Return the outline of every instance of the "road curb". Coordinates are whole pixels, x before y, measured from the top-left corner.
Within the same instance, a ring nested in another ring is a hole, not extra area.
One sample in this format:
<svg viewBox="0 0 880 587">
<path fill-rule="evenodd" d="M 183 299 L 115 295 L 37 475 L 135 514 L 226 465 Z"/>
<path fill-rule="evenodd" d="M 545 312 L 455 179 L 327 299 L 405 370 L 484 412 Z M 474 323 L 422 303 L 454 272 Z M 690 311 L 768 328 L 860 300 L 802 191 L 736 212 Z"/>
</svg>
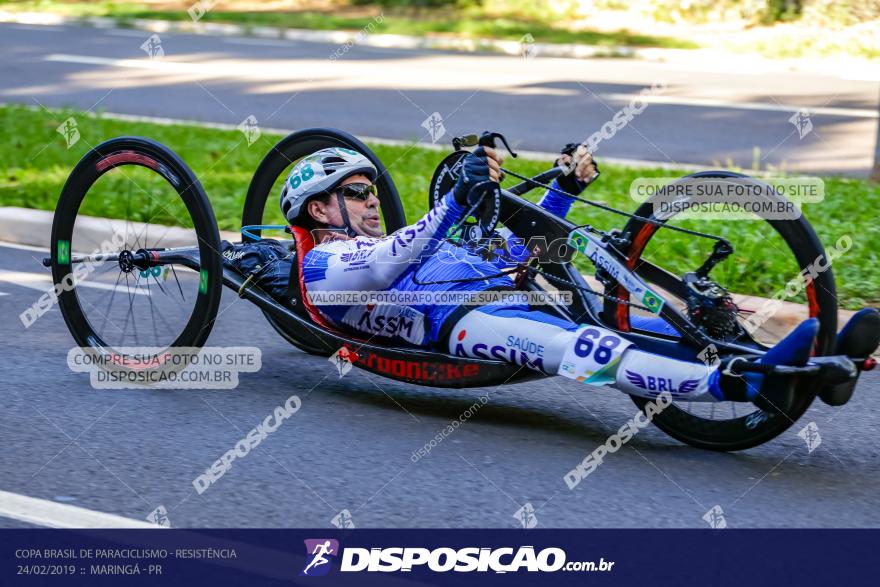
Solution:
<svg viewBox="0 0 880 587">
<path fill-rule="evenodd" d="M 15 244 L 49 249 L 54 212 L 50 211 L 15 207 L 0 207 L 0 241 Z M 77 216 L 77 231 L 78 243 L 82 251 L 96 251 L 101 249 L 101 244 L 111 238 L 112 231 L 131 234 L 143 234 L 144 223 L 126 222 L 121 220 L 84 216 Z M 183 228 L 171 227 L 162 240 L 163 246 L 173 247 L 190 245 L 196 240 L 193 232 Z M 225 240 L 240 240 L 240 233 L 221 230 L 220 237 Z"/>
<path fill-rule="evenodd" d="M 0 241 L 15 244 L 49 249 L 50 236 L 54 213 L 50 211 L 13 207 L 0 207 Z M 109 240 L 108 227 L 117 230 L 124 229 L 124 221 L 93 217 L 78 217 L 78 241 L 83 244 L 85 250 L 99 250 L 102 242 Z M 781 306 L 763 326 L 768 332 L 782 334 L 787 333 L 797 324 L 808 317 L 804 308 L 797 304 L 783 301 Z M 164 238 L 162 243 L 166 246 L 182 246 L 191 244 L 194 238 L 190 230 L 173 228 L 180 233 L 176 239 L 173 234 Z M 747 299 L 750 306 L 761 307 L 767 300 L 753 296 L 733 295 L 738 304 Z M 240 233 L 221 230 L 221 239 L 233 242 L 240 240 Z M 838 314 L 839 324 L 844 324 L 855 312 L 841 309 Z M 601 292 L 601 286 L 592 276 L 584 275 L 589 284 Z M 137 223 L 128 223 L 128 230 L 141 230 Z"/>
<path fill-rule="evenodd" d="M 448 50 L 466 52 L 490 52 L 527 58 L 542 57 L 581 59 L 596 58 L 630 58 L 656 62 L 686 62 L 710 66 L 715 69 L 720 66 L 770 72 L 796 71 L 831 75 L 840 74 L 843 79 L 851 79 L 846 72 L 857 71 L 857 79 L 867 81 L 880 81 L 880 65 L 869 60 L 846 56 L 775 59 L 748 53 L 739 54 L 717 49 L 671 49 L 667 48 L 526 42 L 526 36 L 519 41 L 491 39 L 472 39 L 429 35 L 419 36 L 374 33 L 366 34 L 362 31 L 318 31 L 275 27 L 187 21 L 169 21 L 154 19 L 131 19 L 120 17 L 71 17 L 52 13 L 0 11 L 0 22 L 30 25 L 79 25 L 105 29 L 112 28 L 127 28 L 156 33 L 171 32 L 215 36 L 230 36 L 324 43 L 343 45 L 348 43 L 381 48 L 427 50 Z"/>
</svg>

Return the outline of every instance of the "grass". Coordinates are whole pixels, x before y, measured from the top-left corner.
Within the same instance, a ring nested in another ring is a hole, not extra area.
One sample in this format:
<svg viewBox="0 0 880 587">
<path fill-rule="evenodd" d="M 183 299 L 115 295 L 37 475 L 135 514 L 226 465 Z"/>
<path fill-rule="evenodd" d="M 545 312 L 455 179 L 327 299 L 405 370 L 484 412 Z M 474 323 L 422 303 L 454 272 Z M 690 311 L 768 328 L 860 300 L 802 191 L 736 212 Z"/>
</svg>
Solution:
<svg viewBox="0 0 880 587">
<path fill-rule="evenodd" d="M 69 172 L 89 148 L 118 135 L 137 135 L 149 137 L 169 146 L 187 162 L 200 179 L 210 199 L 221 229 L 237 231 L 246 190 L 259 161 L 280 136 L 265 133 L 250 147 L 241 133 L 179 125 L 172 126 L 127 122 L 101 117 L 94 118 L 77 111 L 43 111 L 20 106 L 0 106 L 0 123 L 7 137 L 0 147 L 0 205 L 52 210 Z M 805 214 L 827 247 L 847 233 L 853 240 L 852 248 L 835 263 L 834 270 L 841 307 L 856 308 L 880 302 L 880 253 L 880 225 L 869 215 L 880 206 L 880 188 L 863 180 L 833 177 L 825 178 L 826 196 L 823 202 L 805 207 Z M 784 253 L 784 244 L 761 222 L 689 221 L 681 225 L 729 236 L 738 250 L 714 275 L 733 291 L 769 297 L 797 274 L 797 268 Z M 445 153 L 414 146 L 369 145 L 388 166 L 401 195 L 409 222 L 417 220 L 427 209 L 427 193 L 430 176 Z M 602 176 L 585 194 L 590 198 L 626 211 L 634 211 L 637 204 L 628 197 L 630 182 L 639 177 L 666 177 L 680 174 L 661 169 L 647 170 L 602 164 Z M 645 253 L 676 271 L 694 270 L 706 259 L 711 243 L 663 230 Z M 128 179 L 94 199 L 90 195 L 83 214 L 126 218 L 121 191 L 132 189 Z M 569 218 L 605 229 L 623 227 L 623 217 L 582 205 L 576 205 Z M 69 149 L 56 129 L 70 115 L 76 119 L 81 138 Z M 508 160 L 511 170 L 532 175 L 548 167 L 547 161 Z M 150 189 L 151 171 L 140 169 L 137 183 Z M 174 223 L 173 214 L 153 222 Z M 155 213 L 150 208 L 141 211 L 145 220 Z M 279 212 L 267 221 L 281 220 Z M 271 200 L 266 209 L 275 207 Z"/>
<path fill-rule="evenodd" d="M 797 25 L 779 25 L 760 34 L 744 35 L 721 40 L 720 46 L 728 50 L 743 53 L 758 53 L 763 55 L 782 59 L 810 57 L 826 57 L 845 56 L 871 60 L 880 60 L 880 37 L 876 33 L 876 25 L 869 22 L 857 26 L 828 30 L 817 26 Z"/>
<path fill-rule="evenodd" d="M 363 10 L 348 13 L 341 9 L 330 12 L 314 11 L 234 11 L 212 10 L 205 13 L 199 22 L 240 24 L 246 26 L 266 26 L 315 30 L 338 30 L 359 31 L 370 25 L 370 32 L 420 36 L 428 34 L 449 35 L 466 38 L 487 38 L 518 41 L 529 33 L 538 43 L 573 43 L 604 46 L 616 46 L 620 45 L 690 49 L 699 47 L 695 43 L 670 37 L 634 33 L 624 30 L 605 32 L 587 30 L 575 31 L 556 26 L 550 22 L 515 15 L 488 17 L 451 10 L 424 10 L 417 13 L 396 11 L 386 8 L 380 23 L 373 15 L 365 15 Z M 155 19 L 173 21 L 191 21 L 186 9 L 195 2 L 182 3 L 178 10 L 158 9 L 144 3 L 27 1 L 21 2 L 0 2 L 0 10 L 51 12 L 76 17 L 104 16 L 118 19 L 121 24 L 134 19 Z"/>
</svg>

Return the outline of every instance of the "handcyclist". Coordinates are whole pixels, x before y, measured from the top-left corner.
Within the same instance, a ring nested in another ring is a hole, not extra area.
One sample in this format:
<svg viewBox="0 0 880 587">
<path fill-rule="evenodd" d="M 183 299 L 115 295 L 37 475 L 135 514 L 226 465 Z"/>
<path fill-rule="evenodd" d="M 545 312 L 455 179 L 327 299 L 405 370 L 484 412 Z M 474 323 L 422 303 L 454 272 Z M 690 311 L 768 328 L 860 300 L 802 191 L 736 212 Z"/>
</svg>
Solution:
<svg viewBox="0 0 880 587">
<path fill-rule="evenodd" d="M 321 292 L 377 292 L 412 293 L 502 290 L 513 289 L 512 277 L 498 274 L 505 261 L 489 260 L 469 249 L 444 240 L 448 232 L 474 202 L 477 190 L 501 179 L 501 157 L 493 148 L 479 147 L 465 157 L 455 187 L 416 223 L 383 237 L 376 186 L 377 169 L 363 154 L 338 147 L 320 150 L 300 160 L 290 172 L 280 195 L 281 210 L 290 223 L 312 231 L 316 245 L 302 259 L 303 283 L 311 298 L 318 299 Z M 653 388 L 707 401 L 763 399 L 784 401 L 782 386 L 762 390 L 763 375 L 749 373 L 743 377 L 725 376 L 716 368 L 646 352 L 610 330 L 596 326 L 576 324 L 523 304 L 490 304 L 479 307 L 422 303 L 332 305 L 318 302 L 314 304 L 331 325 L 363 335 L 439 349 L 460 356 L 506 360 L 553 375 L 557 374 L 588 383 L 607 384 L 630 394 L 645 395 L 646 382 L 659 382 Z M 596 163 L 581 145 L 572 164 L 570 151 L 556 162 L 569 172 L 559 175 L 539 205 L 564 218 L 574 199 L 598 174 Z M 807 362 L 818 328 L 818 321 L 810 318 L 761 358 L 767 364 L 803 365 Z M 661 318 L 654 318 L 643 327 L 673 335 L 677 332 Z"/>
</svg>

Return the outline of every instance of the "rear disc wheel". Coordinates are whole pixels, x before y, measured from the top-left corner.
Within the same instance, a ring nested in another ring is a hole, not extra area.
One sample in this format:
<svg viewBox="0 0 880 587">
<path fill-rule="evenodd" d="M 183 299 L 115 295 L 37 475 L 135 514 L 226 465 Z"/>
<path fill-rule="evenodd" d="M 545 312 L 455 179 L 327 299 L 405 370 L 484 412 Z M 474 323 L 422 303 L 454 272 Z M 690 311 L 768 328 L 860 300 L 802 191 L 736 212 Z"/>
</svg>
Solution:
<svg viewBox="0 0 880 587">
<path fill-rule="evenodd" d="M 797 289 L 788 285 L 820 258 L 825 259 L 826 252 L 814 231 L 803 215 L 796 219 L 774 220 L 678 220 L 675 215 L 661 218 L 654 214 L 654 200 L 649 199 L 635 212 L 637 216 L 722 236 L 734 246 L 735 252 L 711 271 L 710 277 L 733 294 L 737 304 L 736 321 L 742 325 L 749 323 L 750 333 L 739 341 L 758 350 L 766 350 L 785 336 L 803 319 L 814 317 L 819 319 L 820 327 L 813 355 L 818 356 L 832 354 L 837 327 L 837 307 L 833 274 L 830 268 L 816 274 L 795 294 L 787 297 L 782 311 L 799 318 L 788 323 L 770 320 L 760 323 L 756 318 L 767 310 L 766 300 L 781 291 Z M 672 437 L 696 447 L 722 451 L 742 450 L 762 444 L 783 433 L 808 409 L 818 392 L 818 386 L 807 378 L 799 378 L 795 384 L 793 406 L 784 414 L 772 414 L 746 402 L 685 402 L 677 400 L 653 418 L 653 423 Z M 680 278 L 688 271 L 692 271 L 708 257 L 713 242 L 661 228 L 633 217 L 622 231 L 629 242 L 621 251 L 629 258 L 628 267 L 639 272 L 640 261 L 647 260 Z M 624 304 L 605 300 L 602 317 L 608 325 L 624 332 L 636 330 L 632 324 L 633 312 L 651 316 Z M 769 199 L 774 198 L 763 183 L 741 174 L 715 171 L 695 174 L 682 179 L 737 180 L 760 186 Z M 629 294 L 622 285 L 612 282 L 605 292 L 619 299 L 629 300 Z M 660 287 L 670 302 L 685 309 L 687 301 Z M 630 396 L 638 407 L 644 410 L 649 399 Z M 694 349 L 694 360 L 699 361 L 697 354 L 703 349 Z M 748 293 L 751 297 L 737 296 L 737 292 Z"/>
</svg>

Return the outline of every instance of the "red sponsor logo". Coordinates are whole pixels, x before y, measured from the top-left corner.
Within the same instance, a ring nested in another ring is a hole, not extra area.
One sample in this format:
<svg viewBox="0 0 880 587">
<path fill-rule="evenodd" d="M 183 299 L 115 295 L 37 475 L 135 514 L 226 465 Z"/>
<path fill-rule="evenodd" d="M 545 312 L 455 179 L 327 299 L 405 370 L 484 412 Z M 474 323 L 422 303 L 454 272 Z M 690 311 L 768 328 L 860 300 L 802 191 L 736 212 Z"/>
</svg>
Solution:
<svg viewBox="0 0 880 587">
<path fill-rule="evenodd" d="M 141 164 L 152 169 L 158 169 L 158 162 L 147 156 L 131 151 L 122 151 L 107 156 L 99 161 L 96 165 L 97 171 L 103 171 L 109 167 L 123 163 L 136 163 Z"/>
<path fill-rule="evenodd" d="M 367 355 L 354 355 L 352 362 L 363 368 L 384 374 L 393 377 L 425 382 L 449 380 L 458 380 L 472 378 L 479 375 L 480 369 L 479 364 L 456 364 L 427 361 L 418 361 L 402 359 L 393 359 L 381 356 L 371 352 Z"/>
</svg>

